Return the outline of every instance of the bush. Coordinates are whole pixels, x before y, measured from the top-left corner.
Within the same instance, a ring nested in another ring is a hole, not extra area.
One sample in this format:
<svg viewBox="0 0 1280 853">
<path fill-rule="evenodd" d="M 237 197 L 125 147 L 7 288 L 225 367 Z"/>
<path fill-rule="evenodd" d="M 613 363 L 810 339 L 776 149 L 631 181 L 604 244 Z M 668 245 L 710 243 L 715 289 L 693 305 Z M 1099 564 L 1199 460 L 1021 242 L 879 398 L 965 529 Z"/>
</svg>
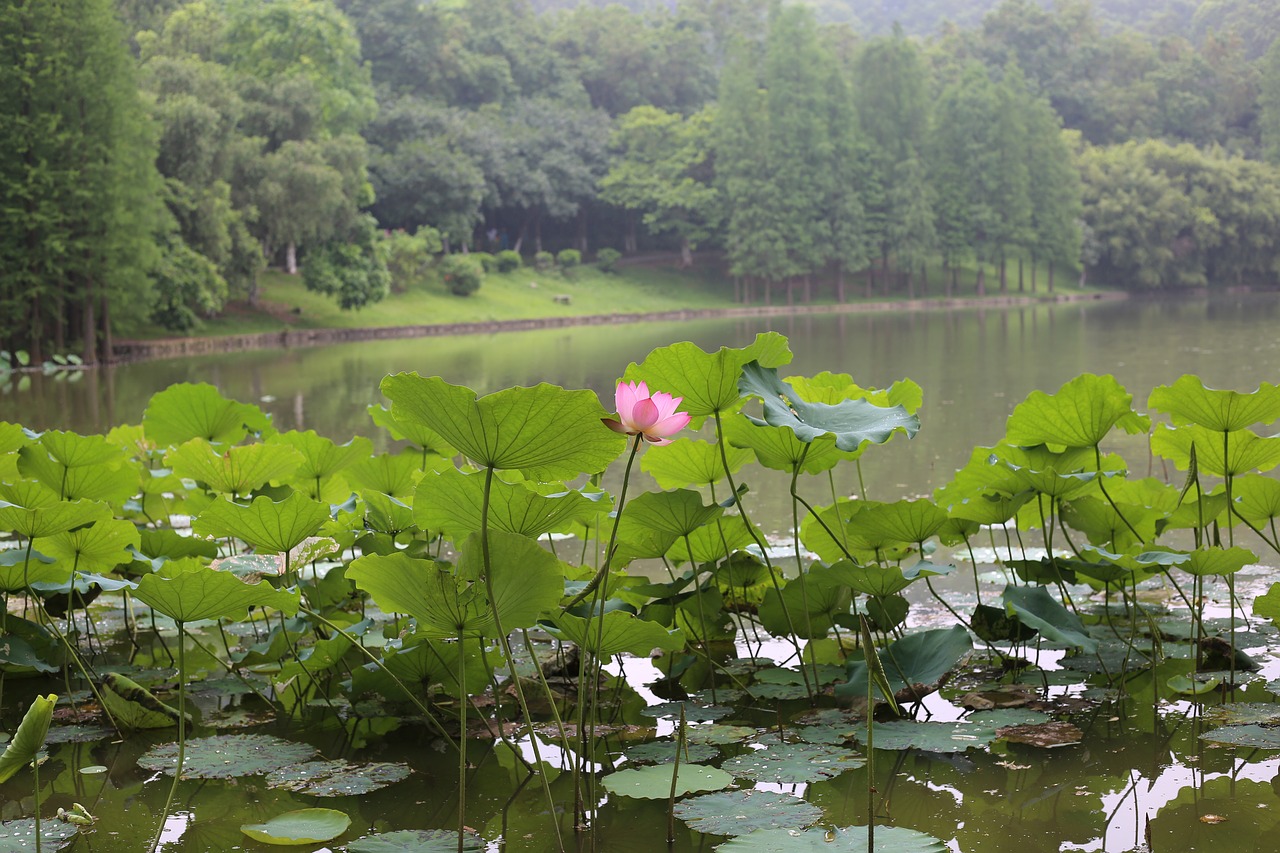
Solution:
<svg viewBox="0 0 1280 853">
<path fill-rule="evenodd" d="M 402 230 L 383 233 L 379 240 L 379 251 L 384 259 L 391 278 L 392 292 L 403 293 L 411 287 L 420 285 L 425 281 L 434 259 L 433 255 L 440 252 L 442 248 L 440 237 L 435 229 L 423 226 L 414 235 Z"/>
<path fill-rule="evenodd" d="M 535 254 L 534 259 L 536 269 L 540 271 L 547 271 L 553 268 L 555 263 L 555 258 L 550 252 L 540 251 Z"/>
<path fill-rule="evenodd" d="M 499 252 L 496 256 L 496 263 L 498 272 L 503 273 L 508 273 L 516 270 L 520 268 L 522 264 L 522 258 L 518 252 L 511 250 L 506 250 Z"/>
<path fill-rule="evenodd" d="M 561 268 L 568 269 L 578 266 L 581 262 L 581 252 L 575 249 L 563 249 L 556 256 L 556 262 Z"/>
<path fill-rule="evenodd" d="M 440 262 L 440 270 L 442 278 L 447 288 L 454 294 L 460 296 L 468 296 L 479 290 L 484 278 L 484 269 L 481 263 L 471 256 L 467 255 L 449 255 L 442 258 Z"/>
<path fill-rule="evenodd" d="M 472 252 L 471 257 L 479 261 L 482 268 L 485 273 L 491 273 L 497 270 L 497 263 L 494 255 L 486 252 Z"/>
<path fill-rule="evenodd" d="M 622 255 L 618 250 L 607 247 L 599 250 L 596 254 L 596 265 L 599 270 L 606 273 L 610 273 L 615 270 L 617 262 L 621 259 Z"/>
</svg>

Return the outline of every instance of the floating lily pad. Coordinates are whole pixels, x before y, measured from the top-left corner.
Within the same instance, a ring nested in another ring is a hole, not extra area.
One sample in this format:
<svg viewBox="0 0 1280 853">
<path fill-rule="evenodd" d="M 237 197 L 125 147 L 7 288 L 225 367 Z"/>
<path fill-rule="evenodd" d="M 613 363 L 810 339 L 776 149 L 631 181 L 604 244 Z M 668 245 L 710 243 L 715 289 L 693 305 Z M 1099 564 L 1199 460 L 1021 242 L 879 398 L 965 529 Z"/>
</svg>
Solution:
<svg viewBox="0 0 1280 853">
<path fill-rule="evenodd" d="M 908 720 L 893 720 L 874 724 L 874 748 L 886 750 L 902 750 L 912 748 L 930 752 L 943 753 L 963 752 L 968 749 L 984 747 L 996 738 L 995 728 L 970 722 L 920 722 Z M 858 731 L 859 740 L 865 740 L 865 731 Z M 879 839 L 877 834 L 877 849 L 879 846 Z"/>
<path fill-rule="evenodd" d="M 267 783 L 270 787 L 294 791 L 315 796 L 330 797 L 366 794 L 387 787 L 408 777 L 412 771 L 407 765 L 392 763 L 374 763 L 362 765 L 354 765 L 342 759 L 330 761 L 313 761 L 281 768 L 268 774 Z"/>
<path fill-rule="evenodd" d="M 674 762 L 676 755 L 676 742 L 668 740 L 650 742 L 626 750 L 625 754 L 629 761 L 641 764 L 666 763 Z M 681 762 L 700 763 L 718 756 L 719 750 L 709 744 L 687 743 L 685 752 L 681 752 Z"/>
<path fill-rule="evenodd" d="M 247 735 L 225 735 L 194 739 L 187 742 L 183 773 L 183 778 L 222 779 L 265 774 L 309 760 L 316 754 L 316 750 L 308 744 L 292 742 L 268 735 L 251 734 Z M 155 746 L 137 761 L 144 769 L 172 774 L 177 764 L 177 743 Z"/>
<path fill-rule="evenodd" d="M 1202 739 L 1209 742 L 1264 749 L 1280 749 L 1280 727 L 1273 727 L 1254 724 L 1249 725 L 1227 726 L 1201 735 Z"/>
<path fill-rule="evenodd" d="M 703 722 L 712 721 L 725 717 L 732 713 L 732 709 L 720 706 L 704 706 L 688 702 L 675 701 L 652 705 L 640 710 L 643 715 L 660 718 L 680 719 L 681 714 L 681 707 L 683 706 L 685 720 L 691 722 Z"/>
<path fill-rule="evenodd" d="M 972 710 L 979 711 L 1008 708 L 1015 708 L 1024 706 L 1037 697 L 1035 693 L 1024 685 L 1015 684 L 986 687 L 967 693 L 959 700 L 959 704 Z"/>
<path fill-rule="evenodd" d="M 604 778 L 603 783 L 605 788 L 618 795 L 647 799 L 666 799 L 671 795 L 672 768 L 665 765 L 655 765 L 649 767 L 618 771 Z M 734 778 L 724 770 L 697 764 L 680 764 L 675 791 L 676 797 L 693 792 L 716 791 L 730 786 Z"/>
<path fill-rule="evenodd" d="M 438 830 L 404 830 L 365 836 L 346 846 L 347 853 L 458 853 L 458 835 L 456 831 Z M 486 849 L 485 841 L 477 835 L 466 833 L 463 837 L 462 853 L 480 853 Z"/>
<path fill-rule="evenodd" d="M 343 834 L 349 828 L 351 821 L 349 816 L 337 810 L 321 808 L 308 808 L 283 813 L 263 823 L 242 825 L 240 830 L 254 840 L 273 845 L 292 846 L 313 844 L 327 842 Z"/>
<path fill-rule="evenodd" d="M 688 727 L 686 734 L 686 741 L 692 744 L 696 743 L 718 745 L 739 743 L 758 734 L 758 730 L 752 727 L 715 724 Z"/>
<path fill-rule="evenodd" d="M 0 824 L 0 853 L 18 853 L 18 851 L 36 851 L 36 832 L 34 819 L 21 819 Z M 40 836 L 42 849 L 46 851 L 58 850 L 70 844 L 78 834 L 78 827 L 61 821 L 45 819 L 40 823 Z"/>
<path fill-rule="evenodd" d="M 675 806 L 675 816 L 686 822 L 693 830 L 706 834 L 732 836 L 742 835 L 763 828 L 797 829 L 809 826 L 821 819 L 823 812 L 819 807 L 792 795 L 758 790 L 737 790 L 704 795 L 685 800 Z"/>
<path fill-rule="evenodd" d="M 1205 713 L 1208 718 L 1215 722 L 1226 725 L 1249 724 L 1273 724 L 1280 723 L 1280 704 L 1268 703 L 1230 703 L 1208 708 Z"/>
<path fill-rule="evenodd" d="M 828 746 L 802 743 L 775 743 L 725 761 L 722 765 L 723 769 L 738 777 L 764 782 L 785 783 L 805 783 L 833 777 L 847 770 L 862 766 L 865 761 L 848 750 L 832 748 Z"/>
<path fill-rule="evenodd" d="M 998 709 L 972 713 L 966 718 L 969 722 L 989 728 L 999 729 L 1003 727 L 1044 724 L 1051 721 L 1051 717 L 1047 714 L 1038 711 L 1026 709 Z"/>
<path fill-rule="evenodd" d="M 867 827 L 856 826 L 832 829 L 814 828 L 800 831 L 784 829 L 762 829 L 733 839 L 714 848 L 725 853 L 869 853 Z M 874 836 L 874 853 L 946 853 L 948 847 L 940 840 L 917 831 L 900 827 L 877 827 Z"/>
<path fill-rule="evenodd" d="M 793 684 L 777 684 L 764 683 L 760 684 L 754 684 L 749 687 L 747 692 L 755 699 L 769 699 L 781 701 L 793 700 L 806 698 L 808 692 L 803 685 Z"/>
<path fill-rule="evenodd" d="M 1050 748 L 1081 743 L 1083 739 L 1083 732 L 1071 723 L 1059 721 L 1032 725 L 1020 725 L 1000 728 L 996 734 L 1009 742 L 1044 748 Z"/>
<path fill-rule="evenodd" d="M 81 724 L 77 725 L 55 725 L 50 727 L 45 739 L 45 744 L 72 743 L 87 743 L 99 741 L 115 737 L 116 731 L 107 726 L 94 724 Z"/>
</svg>

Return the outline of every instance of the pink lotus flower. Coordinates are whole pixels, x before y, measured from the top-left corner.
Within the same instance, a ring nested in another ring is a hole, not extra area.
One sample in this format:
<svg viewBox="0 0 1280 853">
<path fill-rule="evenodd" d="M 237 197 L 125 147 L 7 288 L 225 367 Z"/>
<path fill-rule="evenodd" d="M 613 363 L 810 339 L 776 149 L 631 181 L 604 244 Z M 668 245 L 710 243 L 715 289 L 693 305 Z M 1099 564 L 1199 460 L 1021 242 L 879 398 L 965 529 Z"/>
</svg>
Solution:
<svg viewBox="0 0 1280 853">
<path fill-rule="evenodd" d="M 603 423 L 616 432 L 631 435 L 640 435 L 644 439 L 656 445 L 665 445 L 671 443 L 669 437 L 686 427 L 690 420 L 690 414 L 675 411 L 684 398 L 664 393 L 650 393 L 645 382 L 619 382 L 615 397 L 618 419 L 604 418 Z"/>
</svg>

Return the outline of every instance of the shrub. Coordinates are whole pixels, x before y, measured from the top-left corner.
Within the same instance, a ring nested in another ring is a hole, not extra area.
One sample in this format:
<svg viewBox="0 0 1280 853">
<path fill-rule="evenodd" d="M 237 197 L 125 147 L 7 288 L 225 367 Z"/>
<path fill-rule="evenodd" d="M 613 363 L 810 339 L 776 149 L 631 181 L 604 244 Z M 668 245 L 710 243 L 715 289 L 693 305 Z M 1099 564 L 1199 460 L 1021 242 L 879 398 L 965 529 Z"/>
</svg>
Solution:
<svg viewBox="0 0 1280 853">
<path fill-rule="evenodd" d="M 520 268 L 522 264 L 522 258 L 518 252 L 511 250 L 506 250 L 499 252 L 496 256 L 496 263 L 498 272 L 503 273 L 508 273 L 516 270 Z"/>
<path fill-rule="evenodd" d="M 423 226 L 414 235 L 402 230 L 383 233 L 379 240 L 379 251 L 384 259 L 391 278 L 391 289 L 400 294 L 413 286 L 421 285 L 426 278 L 434 260 L 433 255 L 440 252 L 442 248 L 440 237 L 435 229 Z"/>
<path fill-rule="evenodd" d="M 578 266 L 581 262 L 581 252 L 575 249 L 563 249 L 556 256 L 556 264 L 562 268 L 569 269 Z"/>
<path fill-rule="evenodd" d="M 472 252 L 471 257 L 479 261 L 482 268 L 485 273 L 491 273 L 497 270 L 497 263 L 494 255 L 486 252 Z"/>
<path fill-rule="evenodd" d="M 551 252 L 541 251 L 535 254 L 534 259 L 536 269 L 540 271 L 546 271 L 554 268 L 555 259 Z"/>
<path fill-rule="evenodd" d="M 599 270 L 606 273 L 614 272 L 617 262 L 621 259 L 622 255 L 618 250 L 607 247 L 599 250 L 596 254 L 596 265 Z"/>
<path fill-rule="evenodd" d="M 442 278 L 447 288 L 454 294 L 460 296 L 469 296 L 478 290 L 483 282 L 484 272 L 482 264 L 473 257 L 468 255 L 449 255 L 442 258 L 440 262 L 440 270 Z"/>
</svg>

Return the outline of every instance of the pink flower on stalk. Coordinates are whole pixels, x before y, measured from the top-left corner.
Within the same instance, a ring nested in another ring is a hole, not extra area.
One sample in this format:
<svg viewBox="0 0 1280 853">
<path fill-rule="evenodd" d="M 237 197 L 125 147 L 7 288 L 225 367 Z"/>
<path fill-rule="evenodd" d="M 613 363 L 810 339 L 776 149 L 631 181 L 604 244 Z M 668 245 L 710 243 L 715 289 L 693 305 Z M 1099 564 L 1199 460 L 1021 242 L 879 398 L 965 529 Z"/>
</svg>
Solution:
<svg viewBox="0 0 1280 853">
<path fill-rule="evenodd" d="M 603 423 L 614 431 L 628 435 L 639 435 L 654 445 L 665 445 L 671 443 L 669 437 L 686 427 L 691 419 L 688 413 L 675 411 L 684 398 L 660 392 L 651 395 L 645 382 L 619 382 L 615 397 L 618 419 L 604 418 Z"/>
</svg>

